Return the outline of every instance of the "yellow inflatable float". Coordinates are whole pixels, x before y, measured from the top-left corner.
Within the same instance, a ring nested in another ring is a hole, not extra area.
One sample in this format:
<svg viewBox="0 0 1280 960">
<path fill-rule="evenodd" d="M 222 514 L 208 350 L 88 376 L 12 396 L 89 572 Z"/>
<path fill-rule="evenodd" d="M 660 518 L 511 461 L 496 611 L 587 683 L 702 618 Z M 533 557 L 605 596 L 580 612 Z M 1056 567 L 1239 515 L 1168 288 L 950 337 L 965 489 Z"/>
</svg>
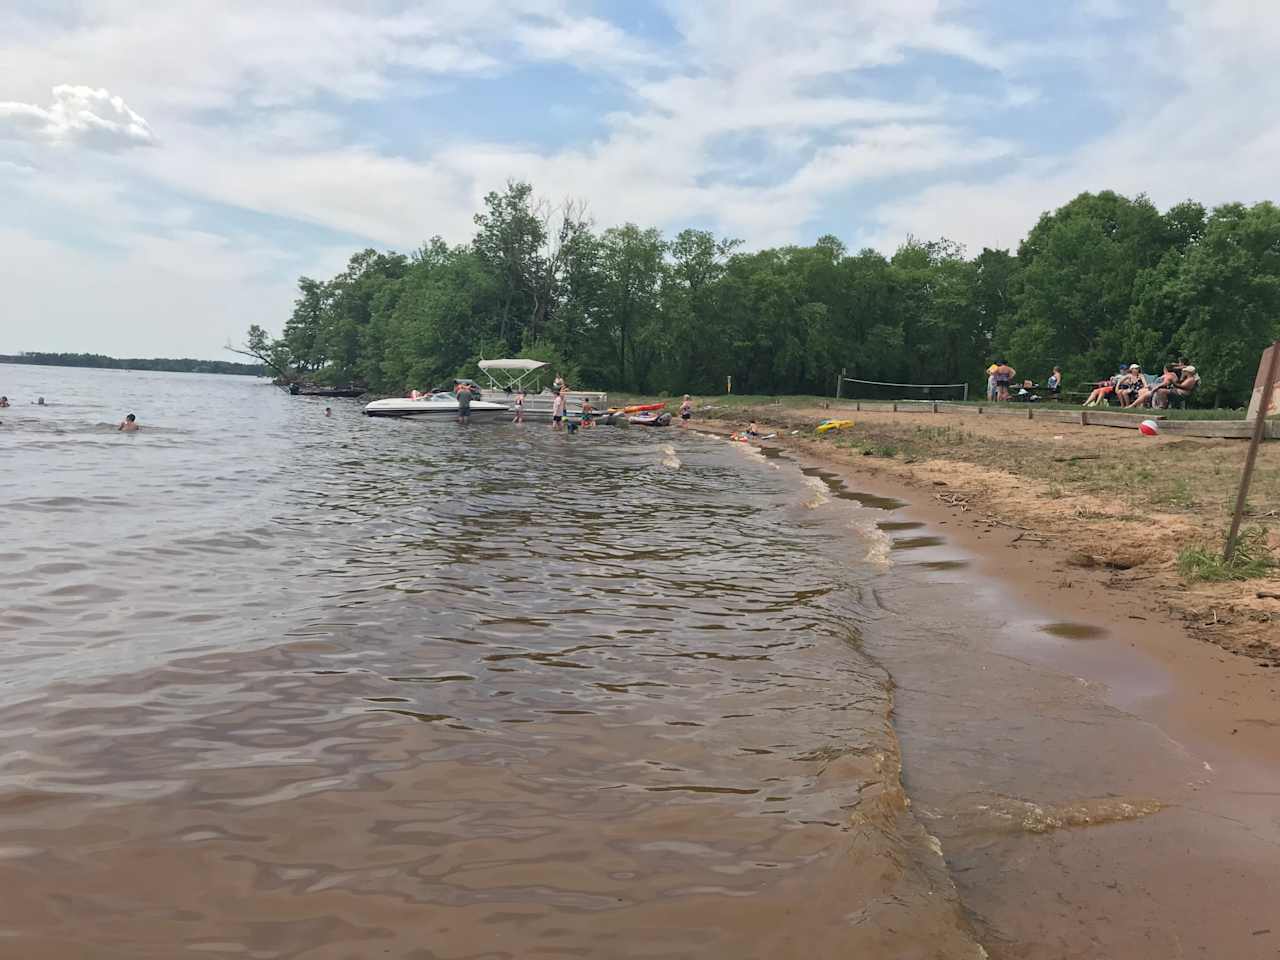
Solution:
<svg viewBox="0 0 1280 960">
<path fill-rule="evenodd" d="M 853 420 L 825 420 L 816 427 L 816 432 L 820 434 L 833 430 L 844 429 L 854 426 Z"/>
</svg>

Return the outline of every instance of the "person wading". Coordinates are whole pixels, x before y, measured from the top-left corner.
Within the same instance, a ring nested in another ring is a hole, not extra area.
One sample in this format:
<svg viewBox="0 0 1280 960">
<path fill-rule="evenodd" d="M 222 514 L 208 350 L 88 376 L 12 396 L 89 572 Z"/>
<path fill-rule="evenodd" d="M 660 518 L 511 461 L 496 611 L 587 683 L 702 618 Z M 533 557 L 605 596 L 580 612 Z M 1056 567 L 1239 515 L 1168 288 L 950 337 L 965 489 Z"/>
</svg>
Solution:
<svg viewBox="0 0 1280 960">
<path fill-rule="evenodd" d="M 461 424 L 469 423 L 470 407 L 472 396 L 469 385 L 462 383 L 458 383 L 455 388 L 455 394 L 458 404 L 458 422 Z"/>
</svg>

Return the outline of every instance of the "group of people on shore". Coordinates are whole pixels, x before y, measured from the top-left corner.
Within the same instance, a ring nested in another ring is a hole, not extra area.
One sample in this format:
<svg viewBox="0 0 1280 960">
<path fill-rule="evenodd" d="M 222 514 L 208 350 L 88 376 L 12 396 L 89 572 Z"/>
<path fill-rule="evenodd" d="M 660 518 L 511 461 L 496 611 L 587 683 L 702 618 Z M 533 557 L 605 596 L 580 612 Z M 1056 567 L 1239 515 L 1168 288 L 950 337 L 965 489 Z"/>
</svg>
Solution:
<svg viewBox="0 0 1280 960">
<path fill-rule="evenodd" d="M 1062 386 L 1062 373 L 1059 367 L 1054 367 L 1043 388 L 1030 379 L 1024 379 L 1019 386 L 1014 384 L 1017 371 L 1001 358 L 987 367 L 987 399 L 992 402 L 1041 399 L 1038 391 L 1042 391 L 1051 399 L 1058 399 Z"/>
<path fill-rule="evenodd" d="M 1200 382 L 1196 368 L 1183 358 L 1175 363 L 1166 364 L 1159 375 L 1144 374 L 1139 363 L 1122 365 L 1117 373 L 1109 378 L 1094 383 L 1083 405 L 1097 406 L 1115 403 L 1124 408 L 1149 407 L 1160 409 L 1185 400 L 1194 393 Z M 987 400 L 992 401 L 1058 399 L 1062 396 L 1063 378 L 1061 367 L 1054 366 L 1043 388 L 1031 380 L 1016 381 L 1017 371 L 1002 359 L 988 366 Z"/>
<path fill-rule="evenodd" d="M 1101 406 L 1116 402 L 1123 408 L 1149 407 L 1166 410 L 1173 402 L 1183 402 L 1194 393 L 1201 380 L 1196 368 L 1183 358 L 1175 363 L 1166 364 L 1158 377 L 1144 374 L 1139 363 L 1130 364 L 1108 379 L 1097 382 L 1085 402 L 1084 406 Z"/>
</svg>

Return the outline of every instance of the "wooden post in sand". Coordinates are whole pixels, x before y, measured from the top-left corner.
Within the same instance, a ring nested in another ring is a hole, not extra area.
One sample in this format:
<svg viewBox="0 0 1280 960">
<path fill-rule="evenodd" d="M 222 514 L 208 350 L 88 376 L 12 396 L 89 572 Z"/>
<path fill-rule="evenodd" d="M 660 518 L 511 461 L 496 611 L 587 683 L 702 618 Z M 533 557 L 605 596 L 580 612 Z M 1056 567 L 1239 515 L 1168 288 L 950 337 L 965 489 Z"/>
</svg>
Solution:
<svg viewBox="0 0 1280 960">
<path fill-rule="evenodd" d="M 1277 379 L 1280 374 L 1280 340 L 1268 347 L 1261 358 L 1249 411 L 1254 421 L 1254 428 L 1247 454 L 1232 521 L 1224 551 L 1224 561 L 1229 563 L 1233 558 L 1258 449 L 1265 432 L 1266 416 L 1280 412 L 1280 399 L 1276 392 Z"/>
</svg>

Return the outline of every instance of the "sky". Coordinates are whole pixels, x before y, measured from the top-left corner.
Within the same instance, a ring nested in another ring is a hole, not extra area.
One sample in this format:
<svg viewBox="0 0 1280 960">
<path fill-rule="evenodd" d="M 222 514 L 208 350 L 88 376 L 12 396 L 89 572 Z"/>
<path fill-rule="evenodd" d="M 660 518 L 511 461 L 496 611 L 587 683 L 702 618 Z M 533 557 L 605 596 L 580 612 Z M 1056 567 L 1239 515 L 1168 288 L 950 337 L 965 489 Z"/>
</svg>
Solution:
<svg viewBox="0 0 1280 960">
<path fill-rule="evenodd" d="M 731 3 L 559 0 L 253 0 L 9 0 L 0 7 L 0 353 L 41 350 L 235 359 L 222 349 L 255 323 L 278 332 L 291 309 L 298 276 L 329 277 L 364 246 L 411 252 L 433 235 L 465 243 L 484 195 L 514 179 L 530 181 L 542 198 L 583 200 L 600 229 L 629 221 L 674 231 L 691 225 L 743 240 L 748 249 L 837 235 L 853 250 L 869 246 L 891 253 L 907 237 L 956 239 L 973 254 L 988 246 L 1013 248 L 1038 217 L 1085 189 L 1145 193 L 1162 208 L 1190 197 L 1208 204 L 1276 199 L 1280 190 L 1280 5 L 1266 0 L 1079 0 L 1061 5 L 1017 0 L 737 0 Z"/>
</svg>

